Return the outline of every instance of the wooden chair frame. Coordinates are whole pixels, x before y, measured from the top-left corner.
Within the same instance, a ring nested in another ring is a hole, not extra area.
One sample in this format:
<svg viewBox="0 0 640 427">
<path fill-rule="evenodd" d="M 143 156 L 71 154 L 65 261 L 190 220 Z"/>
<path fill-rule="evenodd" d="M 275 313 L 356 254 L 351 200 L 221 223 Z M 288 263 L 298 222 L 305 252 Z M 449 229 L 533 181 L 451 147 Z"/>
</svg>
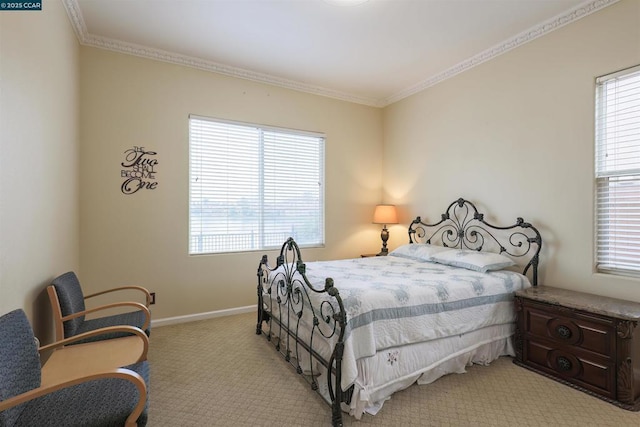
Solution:
<svg viewBox="0 0 640 427">
<path fill-rule="evenodd" d="M 42 384 L 46 385 L 75 377 L 79 377 L 107 369 L 122 367 L 146 360 L 149 347 L 149 340 L 145 332 L 134 326 L 112 326 L 84 333 L 43 346 L 38 349 L 41 355 L 45 352 L 52 351 L 42 368 Z M 67 346 L 74 342 L 103 334 L 118 333 L 132 334 L 127 336 L 104 340 L 95 341 Z"/>
<path fill-rule="evenodd" d="M 64 334 L 64 322 L 81 316 L 100 311 L 114 308 L 130 306 L 144 312 L 145 316 L 145 322 L 141 329 L 145 330 L 149 327 L 151 320 L 151 314 L 148 308 L 151 302 L 151 297 L 150 293 L 146 288 L 139 286 L 126 286 L 114 288 L 84 296 L 84 300 L 116 291 L 127 290 L 137 290 L 144 293 L 146 300 L 146 305 L 138 302 L 129 301 L 125 301 L 107 304 L 95 307 L 71 314 L 67 316 L 63 316 L 61 311 L 60 304 L 54 285 L 48 285 L 47 290 L 54 319 L 55 337 L 56 341 L 61 341 L 65 339 Z"/>
<path fill-rule="evenodd" d="M 141 329 L 131 326 L 113 326 L 84 333 L 43 346 L 38 349 L 41 355 L 45 351 L 53 350 L 54 352 L 42 368 L 42 377 L 41 386 L 0 402 L 0 412 L 26 402 L 59 390 L 93 380 L 112 378 L 124 379 L 132 383 L 137 388 L 139 395 L 139 401 L 125 422 L 125 427 L 132 427 L 137 426 L 137 421 L 144 409 L 147 398 L 147 390 L 145 381 L 138 373 L 121 367 L 146 360 L 149 344 L 148 336 Z M 114 332 L 127 332 L 134 335 L 125 337 L 70 346 L 65 346 L 76 341 L 99 335 Z M 68 356 L 73 355 L 83 358 L 84 365 L 70 364 Z M 117 354 L 123 356 L 118 362 L 114 362 L 112 351 L 113 347 L 120 347 Z M 130 345 L 131 353 L 127 354 L 123 350 Z M 92 357 L 82 357 L 87 355 L 87 349 Z"/>
<path fill-rule="evenodd" d="M 137 426 L 137 421 L 144 409 L 146 402 L 147 391 L 144 379 L 138 374 L 130 370 L 119 368 L 98 372 L 78 378 L 74 378 L 63 382 L 46 386 L 42 386 L 0 402 L 0 411 L 2 411 L 53 392 L 69 387 L 93 380 L 111 378 L 119 378 L 129 381 L 135 385 L 139 393 L 140 398 L 137 404 L 125 422 L 125 427 L 132 427 Z"/>
</svg>

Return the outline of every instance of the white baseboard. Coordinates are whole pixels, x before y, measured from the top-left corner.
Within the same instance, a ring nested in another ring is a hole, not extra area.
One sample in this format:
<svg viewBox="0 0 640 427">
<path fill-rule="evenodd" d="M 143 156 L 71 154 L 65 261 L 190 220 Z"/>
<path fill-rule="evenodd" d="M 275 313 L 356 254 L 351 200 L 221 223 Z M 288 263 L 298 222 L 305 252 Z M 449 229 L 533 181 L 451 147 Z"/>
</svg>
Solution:
<svg viewBox="0 0 640 427">
<path fill-rule="evenodd" d="M 253 312 L 257 314 L 257 305 L 253 305 L 251 306 L 239 307 L 235 308 L 201 313 L 192 314 L 167 318 L 152 320 L 151 324 L 152 328 L 176 324 L 196 321 L 220 317 Z"/>
</svg>

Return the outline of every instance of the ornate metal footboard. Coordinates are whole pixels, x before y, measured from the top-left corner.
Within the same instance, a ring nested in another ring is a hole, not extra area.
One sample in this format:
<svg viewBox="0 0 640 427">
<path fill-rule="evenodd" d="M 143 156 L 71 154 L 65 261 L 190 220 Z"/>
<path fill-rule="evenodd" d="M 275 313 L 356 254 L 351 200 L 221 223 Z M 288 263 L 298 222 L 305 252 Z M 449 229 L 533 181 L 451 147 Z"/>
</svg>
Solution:
<svg viewBox="0 0 640 427">
<path fill-rule="evenodd" d="M 319 386 L 317 381 L 318 373 L 314 360 L 320 363 L 327 371 L 326 379 L 332 408 L 332 421 L 334 426 L 343 426 L 341 404 L 349 402 L 353 388 L 346 392 L 341 389 L 341 366 L 344 348 L 344 333 L 346 322 L 346 316 L 342 300 L 330 277 L 326 279 L 324 289 L 315 289 L 305 275 L 305 265 L 301 258 L 300 250 L 294 239 L 290 238 L 283 245 L 274 268 L 269 267 L 267 256 L 263 256 L 257 271 L 258 281 L 258 313 L 256 334 L 263 334 L 310 385 L 313 390 L 318 390 Z M 319 353 L 317 343 L 324 339 L 335 343 L 328 359 Z M 325 294 L 326 298 L 312 298 L 312 294 Z"/>
</svg>

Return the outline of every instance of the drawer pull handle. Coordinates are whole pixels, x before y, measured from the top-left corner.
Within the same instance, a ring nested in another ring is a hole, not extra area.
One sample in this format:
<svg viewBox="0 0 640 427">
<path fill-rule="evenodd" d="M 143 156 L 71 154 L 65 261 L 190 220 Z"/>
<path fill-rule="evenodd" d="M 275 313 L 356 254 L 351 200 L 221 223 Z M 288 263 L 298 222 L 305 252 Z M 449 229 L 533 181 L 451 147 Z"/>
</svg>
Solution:
<svg viewBox="0 0 640 427">
<path fill-rule="evenodd" d="M 572 364 L 570 360 L 565 357 L 561 356 L 560 356 L 555 360 L 557 361 L 558 369 L 561 371 L 570 371 L 572 367 Z"/>
<path fill-rule="evenodd" d="M 559 337 L 563 339 L 567 339 L 571 338 L 572 334 L 571 330 L 567 327 L 563 325 L 561 325 L 556 328 L 556 331 Z"/>
</svg>

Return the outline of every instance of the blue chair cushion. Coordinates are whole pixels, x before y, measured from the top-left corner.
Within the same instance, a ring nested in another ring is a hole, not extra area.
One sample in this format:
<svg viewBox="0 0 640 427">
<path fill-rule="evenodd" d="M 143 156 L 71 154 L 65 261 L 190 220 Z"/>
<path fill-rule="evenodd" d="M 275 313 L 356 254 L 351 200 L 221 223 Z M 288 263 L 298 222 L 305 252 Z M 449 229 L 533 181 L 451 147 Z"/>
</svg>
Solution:
<svg viewBox="0 0 640 427">
<path fill-rule="evenodd" d="M 52 282 L 55 288 L 59 301 L 61 312 L 63 317 L 85 310 L 84 296 L 80 285 L 79 280 L 74 272 L 70 271 L 55 278 Z M 64 322 L 64 337 L 70 337 L 76 335 L 81 326 L 84 321 L 85 316 L 78 317 Z"/>
<path fill-rule="evenodd" d="M 126 380 L 113 378 L 90 381 L 52 393 L 29 402 L 15 424 L 15 427 L 30 426 L 49 427 L 81 427 L 98 426 L 102 427 L 113 426 L 121 427 L 138 402 L 138 391 L 132 383 Z M 144 379 L 149 392 L 149 363 L 145 361 L 125 367 L 140 374 Z M 145 408 L 137 422 L 139 427 L 146 426 L 148 418 L 148 393 Z"/>
<path fill-rule="evenodd" d="M 0 317 L 0 401 L 23 393 L 40 386 L 41 382 L 41 368 L 39 355 L 30 324 L 23 310 L 15 310 Z M 28 403 L 25 403 L 4 411 L 0 411 L 0 427 L 12 426 Z"/>
<path fill-rule="evenodd" d="M 92 331 L 96 329 L 112 326 L 126 325 L 135 326 L 141 329 L 144 324 L 146 318 L 144 312 L 140 310 L 136 311 L 130 312 L 86 320 L 81 325 L 76 334 Z M 126 333 L 112 333 L 108 334 L 104 334 L 75 342 L 72 344 L 76 344 L 120 337 L 130 335 Z M 150 331 L 150 325 L 145 332 L 149 337 Z"/>
<path fill-rule="evenodd" d="M 136 326 L 142 329 L 145 319 L 145 315 L 143 311 L 137 310 L 137 311 L 119 314 L 92 319 L 87 320 L 84 315 L 64 322 L 64 336 L 68 338 L 82 333 L 109 326 L 124 325 Z M 59 300 L 61 312 L 63 317 L 86 310 L 83 292 L 78 278 L 74 272 L 70 271 L 55 278 L 52 282 Z M 123 333 L 116 333 L 98 336 L 73 343 L 76 344 L 114 338 L 128 335 Z M 150 336 L 150 325 L 145 332 Z"/>
</svg>

